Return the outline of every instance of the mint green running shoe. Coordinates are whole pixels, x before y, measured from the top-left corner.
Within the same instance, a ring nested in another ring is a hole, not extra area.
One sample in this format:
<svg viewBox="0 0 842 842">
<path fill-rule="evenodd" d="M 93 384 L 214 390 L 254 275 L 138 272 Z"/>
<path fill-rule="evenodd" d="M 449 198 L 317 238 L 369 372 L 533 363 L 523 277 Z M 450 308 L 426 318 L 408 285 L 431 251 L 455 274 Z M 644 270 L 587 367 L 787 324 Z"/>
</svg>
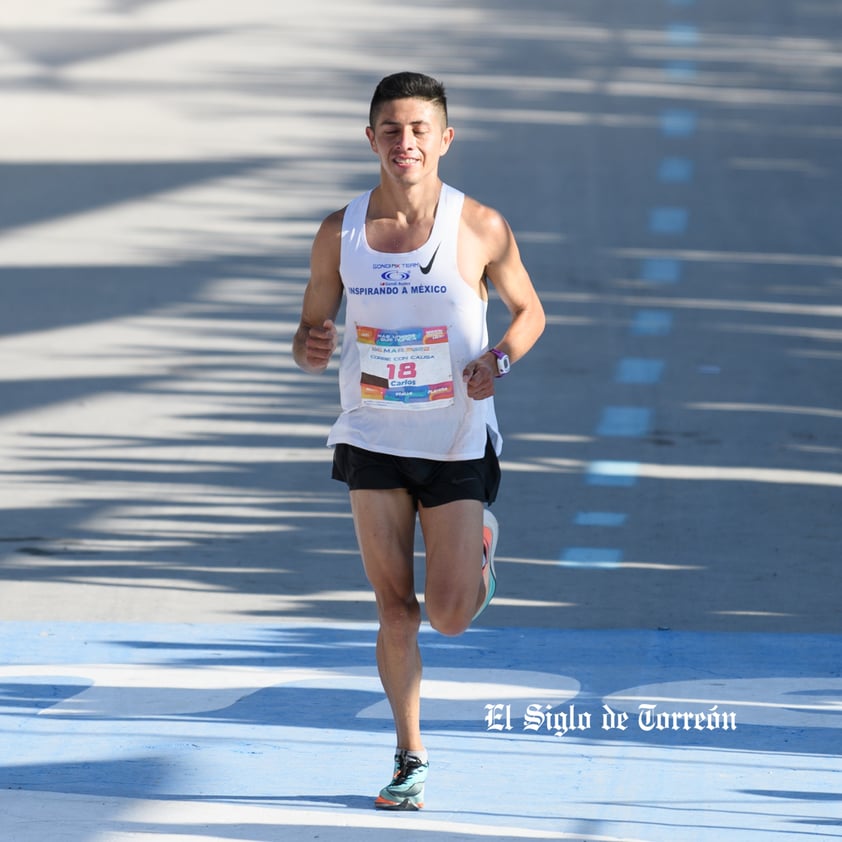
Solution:
<svg viewBox="0 0 842 842">
<path fill-rule="evenodd" d="M 395 810 L 419 810 L 423 807 L 424 785 L 426 780 L 429 764 L 421 762 L 418 758 L 410 755 L 405 750 L 395 753 L 395 768 L 393 778 L 390 784 L 383 788 L 375 801 L 376 809 Z"/>
</svg>

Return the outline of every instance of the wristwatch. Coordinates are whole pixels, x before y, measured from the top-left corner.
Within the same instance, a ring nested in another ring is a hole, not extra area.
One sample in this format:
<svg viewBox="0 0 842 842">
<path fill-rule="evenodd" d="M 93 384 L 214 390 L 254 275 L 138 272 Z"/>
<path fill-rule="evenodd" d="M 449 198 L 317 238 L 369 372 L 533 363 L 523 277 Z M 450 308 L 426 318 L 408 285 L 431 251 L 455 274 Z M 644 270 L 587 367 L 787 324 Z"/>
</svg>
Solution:
<svg viewBox="0 0 842 842">
<path fill-rule="evenodd" d="M 496 359 L 497 369 L 497 373 L 496 377 L 502 377 L 510 371 L 511 365 L 508 355 L 496 348 L 491 348 L 490 352 Z"/>
</svg>

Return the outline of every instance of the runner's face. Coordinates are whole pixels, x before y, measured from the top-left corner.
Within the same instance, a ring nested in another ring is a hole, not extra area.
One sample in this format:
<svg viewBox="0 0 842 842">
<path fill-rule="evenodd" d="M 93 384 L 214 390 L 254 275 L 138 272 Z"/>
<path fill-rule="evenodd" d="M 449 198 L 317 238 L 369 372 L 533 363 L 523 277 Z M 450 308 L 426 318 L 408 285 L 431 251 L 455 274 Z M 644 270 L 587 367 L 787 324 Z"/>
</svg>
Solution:
<svg viewBox="0 0 842 842">
<path fill-rule="evenodd" d="M 382 171 L 403 182 L 416 183 L 429 174 L 436 174 L 439 160 L 447 151 L 453 136 L 453 129 L 444 125 L 444 116 L 440 107 L 428 101 L 417 99 L 402 99 L 384 103 L 377 114 L 375 126 L 365 129 L 372 149 L 380 159 Z"/>
</svg>

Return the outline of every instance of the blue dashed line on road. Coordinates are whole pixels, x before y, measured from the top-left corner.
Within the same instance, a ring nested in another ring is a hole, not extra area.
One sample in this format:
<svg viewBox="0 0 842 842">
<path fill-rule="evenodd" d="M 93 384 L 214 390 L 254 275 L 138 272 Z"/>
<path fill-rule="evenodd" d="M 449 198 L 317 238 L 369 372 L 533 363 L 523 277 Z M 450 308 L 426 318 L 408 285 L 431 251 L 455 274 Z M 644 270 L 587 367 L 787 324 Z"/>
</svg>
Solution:
<svg viewBox="0 0 842 842">
<path fill-rule="evenodd" d="M 668 137 L 687 137 L 691 136 L 695 133 L 697 126 L 697 117 L 696 112 L 689 109 L 669 109 L 662 112 L 660 116 L 660 127 L 663 134 Z"/>
<path fill-rule="evenodd" d="M 683 234 L 686 230 L 688 222 L 689 213 L 685 208 L 673 207 L 661 207 L 653 209 L 650 213 L 649 228 L 652 233 L 659 234 L 670 235 Z"/>
<path fill-rule="evenodd" d="M 658 171 L 658 177 L 661 182 L 670 183 L 687 183 L 693 180 L 694 166 L 692 161 L 686 158 L 680 157 L 666 157 L 661 162 Z"/>
<path fill-rule="evenodd" d="M 610 569 L 619 567 L 624 556 L 620 549 L 607 548 L 574 547 L 563 550 L 559 564 L 564 567 L 593 568 Z"/>
<path fill-rule="evenodd" d="M 639 437 L 647 435 L 651 429 L 652 413 L 651 409 L 644 407 L 610 406 L 604 408 L 596 432 L 597 436 L 612 437 Z"/>
<path fill-rule="evenodd" d="M 653 413 L 651 408 L 636 406 L 608 406 L 603 409 L 596 431 L 600 437 L 643 437 L 652 429 Z M 641 469 L 639 462 L 593 461 L 586 470 L 586 482 L 592 486 L 627 488 L 637 484 Z M 561 553 L 560 566 L 572 568 L 615 569 L 622 565 L 623 551 L 616 547 L 569 547 Z M 661 381 L 665 367 L 664 359 L 644 357 L 624 357 L 617 363 L 615 383 L 627 385 L 653 385 Z M 672 332 L 674 315 L 668 310 L 646 309 L 635 312 L 630 327 L 631 335 L 638 337 L 664 337 Z M 649 215 L 649 232 L 658 235 L 680 235 L 686 233 L 690 213 L 685 207 L 665 206 L 651 209 Z M 675 284 L 681 279 L 682 261 L 664 256 L 644 259 L 641 269 L 641 279 L 648 284 Z M 660 130 L 664 137 L 674 139 L 691 137 L 697 130 L 697 114 L 691 109 L 671 108 L 660 114 Z M 661 159 L 657 175 L 661 184 L 688 184 L 693 180 L 694 164 L 690 159 L 676 155 Z M 579 511 L 575 518 L 575 526 L 614 528 L 622 527 L 627 521 L 626 513 L 609 511 Z M 665 33 L 668 44 L 692 47 L 699 42 L 699 31 L 695 25 L 675 22 L 667 27 Z M 667 78 L 677 82 L 692 80 L 697 76 L 697 65 L 693 60 L 675 59 L 666 63 L 663 69 Z M 674 6 L 691 6 L 694 0 L 670 0 Z"/>
<path fill-rule="evenodd" d="M 686 81 L 694 79 L 697 75 L 697 67 L 695 62 L 683 60 L 681 61 L 671 61 L 664 65 L 664 74 L 670 79 L 677 81 Z"/>
<path fill-rule="evenodd" d="M 614 381 L 621 384 L 638 384 L 649 385 L 657 383 L 661 380 L 666 363 L 662 359 L 646 358 L 623 358 L 618 363 Z"/>
<path fill-rule="evenodd" d="M 681 273 L 681 262 L 677 260 L 668 258 L 651 258 L 645 260 L 642 265 L 641 272 L 642 279 L 650 283 L 665 284 L 671 284 L 679 281 Z"/>
<path fill-rule="evenodd" d="M 647 309 L 638 311 L 633 318 L 631 325 L 631 331 L 634 336 L 663 336 L 667 335 L 672 331 L 673 321 L 673 316 L 669 311 L 663 310 L 651 310 Z"/>
<path fill-rule="evenodd" d="M 603 527 L 616 528 L 625 525 L 628 517 L 625 513 L 592 511 L 590 512 L 578 512 L 573 523 L 578 526 L 595 527 Z"/>
<path fill-rule="evenodd" d="M 629 487 L 637 483 L 640 471 L 640 465 L 636 462 L 603 460 L 590 463 L 586 473 L 587 485 L 598 486 Z"/>
<path fill-rule="evenodd" d="M 681 23 L 674 23 L 667 26 L 666 31 L 667 38 L 670 44 L 685 46 L 692 46 L 698 44 L 699 40 L 699 32 L 697 27 L 693 24 Z"/>
</svg>

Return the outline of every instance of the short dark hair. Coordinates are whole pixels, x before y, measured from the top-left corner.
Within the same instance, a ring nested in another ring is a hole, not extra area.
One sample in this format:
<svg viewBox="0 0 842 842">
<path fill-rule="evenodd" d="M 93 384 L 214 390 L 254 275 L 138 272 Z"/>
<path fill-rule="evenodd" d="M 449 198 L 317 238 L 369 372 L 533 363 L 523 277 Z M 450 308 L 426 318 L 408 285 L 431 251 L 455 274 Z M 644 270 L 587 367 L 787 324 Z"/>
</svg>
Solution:
<svg viewBox="0 0 842 842">
<path fill-rule="evenodd" d="M 379 82 L 375 90 L 371 101 L 369 115 L 369 124 L 373 129 L 380 107 L 385 103 L 394 100 L 412 98 L 421 99 L 437 104 L 442 110 L 446 127 L 448 118 L 446 92 L 443 84 L 432 77 L 420 73 L 410 72 L 400 72 L 385 77 Z"/>
</svg>

